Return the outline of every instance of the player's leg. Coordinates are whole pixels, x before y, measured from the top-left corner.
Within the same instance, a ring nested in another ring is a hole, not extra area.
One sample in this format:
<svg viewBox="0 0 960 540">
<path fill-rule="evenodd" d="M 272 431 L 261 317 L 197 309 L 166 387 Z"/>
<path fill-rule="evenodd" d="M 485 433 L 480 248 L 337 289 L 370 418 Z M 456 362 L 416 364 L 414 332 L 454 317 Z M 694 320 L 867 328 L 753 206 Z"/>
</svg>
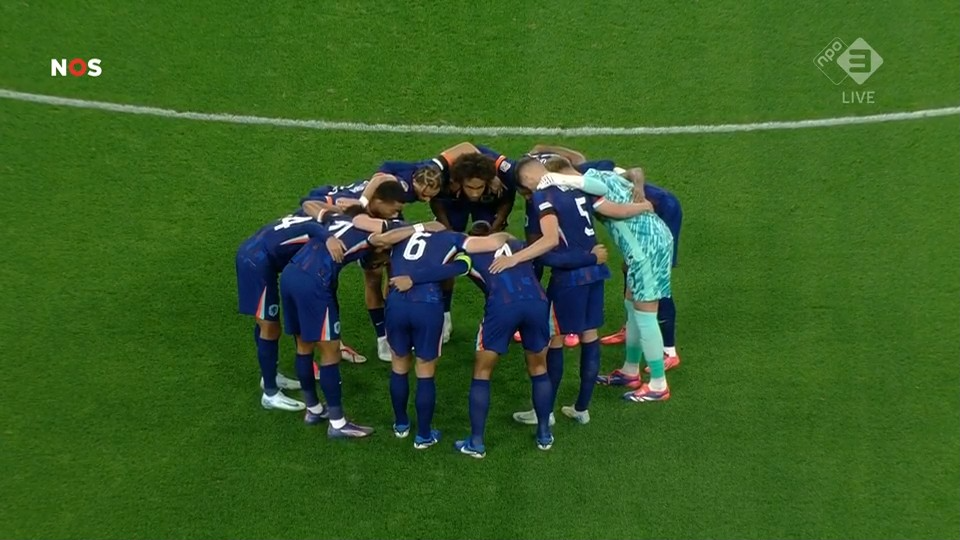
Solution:
<svg viewBox="0 0 960 540">
<path fill-rule="evenodd" d="M 432 428 L 432 420 L 436 405 L 436 395 L 435 372 L 437 360 L 441 354 L 443 327 L 444 319 L 442 305 L 421 304 L 413 322 L 413 344 L 416 358 L 415 369 L 417 380 L 415 403 L 417 414 L 417 432 L 414 442 L 414 449 L 426 449 L 440 441 L 440 431 Z"/>
<path fill-rule="evenodd" d="M 580 369 L 580 385 L 577 399 L 572 407 L 564 407 L 560 410 L 567 416 L 582 424 L 590 422 L 589 408 L 600 367 L 600 345 L 598 337 L 597 328 L 602 324 L 604 316 L 604 284 L 602 280 L 579 288 L 585 289 L 586 300 L 583 309 L 584 316 L 582 326 L 587 329 L 580 331 L 581 342 Z"/>
<path fill-rule="evenodd" d="M 547 362 L 546 358 L 550 339 L 549 320 L 549 303 L 532 301 L 523 303 L 522 308 L 516 311 L 524 313 L 518 322 L 525 340 L 523 342 L 528 372 L 531 379 L 531 395 L 537 420 L 536 441 L 539 450 L 550 450 L 554 441 L 550 428 L 553 405 L 553 387 L 547 373 Z"/>
<path fill-rule="evenodd" d="M 651 374 L 650 381 L 633 392 L 625 393 L 623 398 L 637 402 L 669 400 L 670 393 L 665 376 L 665 369 L 663 351 L 663 338 L 657 318 L 659 299 L 667 297 L 671 294 L 670 279 L 672 248 L 672 238 L 666 231 L 664 234 L 645 238 L 641 245 L 643 252 L 636 258 L 637 264 L 630 267 L 629 275 L 631 292 L 634 298 L 634 312 L 635 322 L 640 338 L 640 344 Z"/>
<path fill-rule="evenodd" d="M 625 361 L 621 368 L 617 369 L 606 375 L 600 375 L 597 379 L 599 384 L 614 386 L 625 386 L 629 388 L 639 388 L 642 383 L 640 375 L 640 364 L 643 358 L 639 333 L 636 323 L 632 295 L 627 291 L 624 303 L 627 318 L 625 342 Z"/>
<path fill-rule="evenodd" d="M 553 411 L 562 379 L 564 356 L 564 340 L 569 328 L 575 327 L 583 317 L 577 310 L 579 304 L 583 303 L 575 292 L 576 287 L 548 287 L 547 295 L 550 300 L 548 311 L 548 325 L 550 338 L 546 358 L 547 373 L 551 383 L 551 403 L 550 410 Z M 527 425 L 537 425 L 537 416 L 534 408 L 526 411 L 517 412 L 513 414 L 514 420 Z M 552 411 L 549 420 L 551 426 L 555 421 Z"/>
<path fill-rule="evenodd" d="M 322 335 L 321 327 L 324 323 L 323 315 L 325 311 L 329 295 L 324 293 L 324 285 L 322 281 L 292 265 L 288 265 L 281 274 L 280 285 L 286 334 L 296 336 L 296 350 L 295 369 L 306 401 L 305 424 L 316 424 L 327 418 L 327 409 L 320 401 L 317 392 L 314 371 L 314 350 Z"/>
<path fill-rule="evenodd" d="M 628 329 L 630 323 L 625 323 L 621 328 L 621 329 L 614 333 L 601 338 L 601 345 L 617 345 L 625 343 Z M 624 298 L 626 298 L 627 294 L 627 282 L 626 284 L 627 268 L 626 263 L 622 264 Z M 627 310 L 627 315 L 629 318 L 629 315 L 632 310 L 632 304 Z"/>
<path fill-rule="evenodd" d="M 392 354 L 390 382 L 389 384 L 391 401 L 395 417 L 393 428 L 395 436 L 402 439 L 409 435 L 410 427 L 410 422 L 407 410 L 410 390 L 409 385 L 409 373 L 412 363 L 412 356 L 413 348 L 411 319 L 416 313 L 401 301 L 391 299 L 386 308 L 386 320 L 387 338 Z"/>
<path fill-rule="evenodd" d="M 679 366 L 680 360 L 676 348 L 675 331 L 677 314 L 674 299 L 672 295 L 661 299 L 658 314 L 658 318 L 664 342 L 664 351 L 666 370 Z M 682 220 L 682 212 L 679 200 L 671 196 L 663 207 L 661 218 L 667 226 L 672 234 L 673 238 L 672 267 L 676 267 L 678 258 L 678 249 Z"/>
<path fill-rule="evenodd" d="M 348 420 L 344 413 L 342 401 L 342 380 L 340 370 L 341 355 L 340 348 L 340 322 L 335 302 L 328 306 L 318 345 L 320 352 L 319 383 L 327 402 L 329 413 L 329 424 L 327 432 L 329 438 L 360 438 L 368 436 L 374 432 L 374 428 L 356 424 Z"/>
<path fill-rule="evenodd" d="M 471 434 L 469 438 L 456 441 L 454 445 L 455 449 L 462 453 L 475 458 L 483 458 L 485 454 L 485 443 L 484 438 L 485 426 L 489 410 L 490 398 L 490 381 L 493 370 L 499 358 L 499 353 L 489 350 L 478 350 L 476 353 L 474 370 L 469 393 L 469 414 L 471 430 Z"/>
<path fill-rule="evenodd" d="M 279 315 L 279 291 L 277 285 L 278 276 L 271 270 L 262 268 L 241 249 L 236 258 L 236 265 L 238 296 L 238 309 L 241 314 L 253 316 L 255 320 L 254 338 L 261 375 L 260 385 L 263 390 L 260 403 L 266 409 L 303 410 L 303 404 L 284 395 L 282 389 L 299 389 L 299 384 L 295 381 L 278 374 L 278 341 L 280 336 Z"/>
<path fill-rule="evenodd" d="M 374 269 L 364 269 L 365 301 L 369 317 L 374 328 L 377 338 L 377 348 L 378 358 L 383 361 L 391 361 L 391 356 L 389 346 L 386 339 L 385 320 L 385 305 L 383 289 L 383 267 Z"/>
</svg>

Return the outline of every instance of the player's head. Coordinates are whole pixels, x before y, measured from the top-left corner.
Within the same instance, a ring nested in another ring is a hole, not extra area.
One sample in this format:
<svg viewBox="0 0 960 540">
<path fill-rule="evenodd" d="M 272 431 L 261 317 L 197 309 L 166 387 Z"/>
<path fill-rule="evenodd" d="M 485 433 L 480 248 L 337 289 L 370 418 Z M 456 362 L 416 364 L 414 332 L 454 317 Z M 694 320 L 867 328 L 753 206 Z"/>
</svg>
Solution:
<svg viewBox="0 0 960 540">
<path fill-rule="evenodd" d="M 536 189 L 543 175 L 548 172 L 542 163 L 536 158 L 530 156 L 526 156 L 518 161 L 515 167 L 516 174 L 520 185 L 520 190 L 529 193 Z"/>
<path fill-rule="evenodd" d="M 474 222 L 468 234 L 471 236 L 486 236 L 490 235 L 493 231 L 492 226 L 488 221 L 480 220 Z"/>
<path fill-rule="evenodd" d="M 556 155 L 544 160 L 544 167 L 550 172 L 554 172 L 566 174 L 572 174 L 576 175 L 580 174 L 568 159 L 562 156 Z"/>
<path fill-rule="evenodd" d="M 434 165 L 430 165 L 417 169 L 412 176 L 412 182 L 414 191 L 418 199 L 423 201 L 428 202 L 434 197 L 438 195 L 442 186 L 442 173 L 439 167 Z"/>
<path fill-rule="evenodd" d="M 388 181 L 380 184 L 376 189 L 368 205 L 368 210 L 371 215 L 378 218 L 385 219 L 396 217 L 403 208 L 405 196 L 405 191 L 399 182 L 395 181 Z"/>
<path fill-rule="evenodd" d="M 482 197 L 487 188 L 496 176 L 496 162 L 490 157 L 480 153 L 469 153 L 458 158 L 451 167 L 450 175 L 451 183 L 461 186 L 462 192 L 470 201 L 477 201 Z"/>
</svg>

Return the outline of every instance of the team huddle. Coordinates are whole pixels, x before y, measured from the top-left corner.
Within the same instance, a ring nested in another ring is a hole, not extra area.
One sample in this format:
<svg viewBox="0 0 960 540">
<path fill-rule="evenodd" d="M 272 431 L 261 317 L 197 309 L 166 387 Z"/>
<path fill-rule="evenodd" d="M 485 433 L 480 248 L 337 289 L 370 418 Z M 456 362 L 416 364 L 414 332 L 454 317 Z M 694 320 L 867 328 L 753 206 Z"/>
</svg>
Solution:
<svg viewBox="0 0 960 540">
<path fill-rule="evenodd" d="M 322 186 L 311 190 L 292 214 L 265 225 L 239 246 L 236 261 L 240 313 L 255 317 L 254 335 L 261 374 L 263 408 L 304 412 L 307 425 L 327 421 L 330 438 L 369 437 L 374 429 L 346 419 L 343 406 L 340 362 L 363 363 L 367 359 L 341 342 L 338 290 L 339 274 L 354 261 L 364 274 L 366 306 L 377 337 L 377 357 L 391 363 L 389 389 L 394 414 L 393 435 L 407 438 L 415 425 L 414 448 L 423 450 L 440 442 L 440 432 L 431 425 L 436 403 L 435 368 L 452 330 L 451 308 L 456 276 L 468 276 L 487 298 L 477 334 L 475 364 L 469 394 L 470 435 L 454 443 L 455 450 L 479 459 L 485 456 L 484 431 L 489 407 L 491 374 L 512 340 L 522 345 L 530 378 L 532 409 L 513 414 L 516 421 L 535 426 L 536 448 L 549 451 L 555 441 L 551 429 L 563 369 L 564 347 L 580 346 L 579 391 L 574 404 L 559 408 L 565 416 L 586 425 L 596 384 L 628 387 L 623 397 L 632 402 L 662 401 L 671 397 L 664 372 L 680 364 L 674 344 L 675 309 L 670 285 L 682 215 L 676 196 L 647 182 L 641 169 L 622 170 L 611 161 L 588 161 L 578 151 L 540 144 L 516 161 L 487 148 L 463 142 L 430 159 L 415 162 L 385 161 L 371 178 L 348 185 Z M 595 219 L 605 225 L 624 260 L 626 323 L 620 332 L 600 339 L 598 331 L 604 320 L 604 282 L 610 278 L 606 248 L 596 240 Z M 282 310 L 283 330 L 296 339 L 295 380 L 277 372 Z M 600 344 L 626 344 L 623 367 L 600 376 Z M 518 240 L 504 231 L 517 194 L 526 201 L 525 241 Z M 403 218 L 404 205 L 428 202 L 436 221 L 412 224 Z M 411 369 L 416 375 L 414 424 L 408 412 Z M 286 395 L 284 391 L 302 389 L 304 403 Z M 644 360 L 650 378 L 644 382 L 640 368 Z M 547 287 L 541 285 L 545 268 L 550 269 Z M 318 381 L 325 403 L 316 390 Z"/>
</svg>

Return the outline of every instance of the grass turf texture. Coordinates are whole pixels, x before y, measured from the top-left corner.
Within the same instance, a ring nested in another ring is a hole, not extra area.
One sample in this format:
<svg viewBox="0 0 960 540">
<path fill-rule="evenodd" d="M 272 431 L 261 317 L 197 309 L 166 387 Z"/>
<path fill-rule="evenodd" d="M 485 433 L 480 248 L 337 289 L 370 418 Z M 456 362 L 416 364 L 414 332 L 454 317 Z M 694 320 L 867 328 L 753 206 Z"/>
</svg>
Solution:
<svg viewBox="0 0 960 540">
<path fill-rule="evenodd" d="M 455 335 L 439 365 L 436 425 L 446 434 L 441 446 L 421 453 L 391 436 L 386 364 L 343 367 L 348 414 L 381 430 L 370 441 L 334 442 L 293 414 L 260 410 L 250 322 L 235 315 L 234 249 L 257 226 L 288 211 L 312 185 L 366 176 L 381 159 L 427 157 L 462 138 L 317 132 L 145 118 L 0 101 L 3 259 L 0 272 L 7 307 L 0 316 L 0 336 L 5 349 L 0 446 L 0 536 L 19 537 L 540 537 L 904 537 L 933 538 L 958 536 L 958 370 L 958 119 L 754 134 L 563 140 L 593 156 L 640 164 L 684 201 L 685 221 L 675 282 L 684 366 L 670 375 L 673 398 L 668 404 L 627 405 L 610 389 L 598 388 L 588 427 L 558 419 L 554 450 L 535 452 L 530 430 L 513 424 L 508 413 L 527 404 L 529 388 L 518 351 L 512 351 L 495 374 L 486 459 L 480 463 L 452 453 L 450 442 L 468 431 L 467 404 L 474 328 L 483 304 L 471 284 L 459 282 L 454 309 Z M 10 3 L 0 6 L 0 86 L 18 90 L 193 110 L 362 121 L 538 125 L 663 125 L 830 117 L 957 105 L 958 5 L 945 3 L 917 8 L 906 2 L 859 8 L 836 2 L 814 8 L 756 2 L 671 8 L 622 2 L 599 11 L 569 2 L 502 4 L 488 12 L 468 5 L 387 4 L 330 3 L 321 9 L 257 3 L 154 4 L 133 9 L 120 2 L 69 5 Z M 886 62 L 864 87 L 834 86 L 811 65 L 814 55 L 834 36 L 868 39 Z M 341 301 L 345 339 L 372 357 L 375 347 L 360 292 L 360 274 L 352 267 L 344 273 Z M 49 78 L 50 57 L 102 57 L 104 74 L 98 79 Z M 622 321 L 619 280 L 608 284 L 608 331 Z M 532 138 L 478 140 L 514 156 L 530 147 Z M 877 105 L 842 105 L 840 91 L 875 89 Z M 570 352 L 560 402 L 574 400 L 578 365 Z M 619 365 L 621 348 L 604 349 L 604 369 Z M 285 337 L 281 365 L 291 373 L 292 347 Z"/>
</svg>

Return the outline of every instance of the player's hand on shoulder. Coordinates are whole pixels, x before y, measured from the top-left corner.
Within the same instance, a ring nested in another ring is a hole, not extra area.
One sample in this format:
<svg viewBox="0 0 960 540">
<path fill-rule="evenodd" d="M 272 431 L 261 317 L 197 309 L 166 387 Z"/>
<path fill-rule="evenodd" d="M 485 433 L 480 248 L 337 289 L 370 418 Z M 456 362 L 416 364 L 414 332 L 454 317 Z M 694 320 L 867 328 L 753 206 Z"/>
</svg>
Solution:
<svg viewBox="0 0 960 540">
<path fill-rule="evenodd" d="M 653 204 L 647 199 L 643 199 L 642 201 L 637 201 L 633 203 L 640 207 L 641 213 L 648 212 L 653 212 L 654 210 Z"/>
<path fill-rule="evenodd" d="M 607 262 L 608 258 L 608 252 L 606 248 L 603 244 L 596 244 L 590 252 L 597 257 L 597 264 L 603 264 Z"/>
<path fill-rule="evenodd" d="M 360 199 L 346 198 L 342 198 L 335 202 L 336 206 L 342 210 L 345 210 L 353 206 L 360 205 L 361 203 Z"/>
<path fill-rule="evenodd" d="M 412 288 L 413 284 L 412 279 L 408 276 L 404 275 L 402 276 L 397 276 L 390 278 L 389 285 L 394 288 L 400 292 L 404 292 Z"/>
<path fill-rule="evenodd" d="M 512 256 L 502 256 L 495 258 L 489 269 L 490 273 L 497 274 L 516 266 L 517 262 L 515 257 L 511 255 Z"/>
<path fill-rule="evenodd" d="M 326 246 L 333 260 L 338 263 L 342 263 L 346 249 L 342 241 L 338 238 L 331 236 L 326 241 Z"/>
<path fill-rule="evenodd" d="M 502 182 L 498 177 L 494 177 L 488 184 L 488 188 L 491 193 L 499 197 L 503 192 L 505 188 L 504 184 Z"/>
</svg>

